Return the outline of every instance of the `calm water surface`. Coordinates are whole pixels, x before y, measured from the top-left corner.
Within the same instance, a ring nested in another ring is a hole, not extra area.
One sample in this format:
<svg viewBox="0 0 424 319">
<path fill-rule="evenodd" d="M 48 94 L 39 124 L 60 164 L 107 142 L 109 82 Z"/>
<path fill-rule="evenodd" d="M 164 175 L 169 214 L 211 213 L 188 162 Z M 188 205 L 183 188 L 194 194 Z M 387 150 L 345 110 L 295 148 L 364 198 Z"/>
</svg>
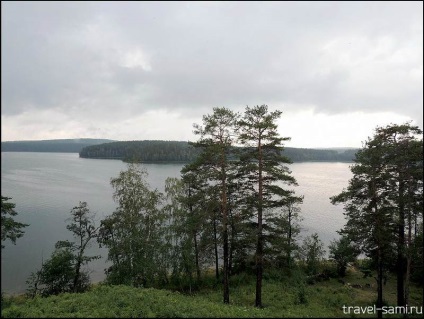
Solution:
<svg viewBox="0 0 424 319">
<path fill-rule="evenodd" d="M 31 225 L 25 229 L 25 235 L 17 241 L 16 245 L 5 243 L 6 248 L 1 251 L 1 290 L 7 293 L 20 293 L 26 290 L 25 282 L 31 272 L 40 268 L 43 259 L 49 258 L 58 240 L 72 239 L 72 235 L 66 228 L 70 210 L 81 201 L 86 201 L 91 211 L 96 213 L 98 222 L 113 212 L 116 206 L 112 198 L 113 190 L 110 184 L 110 178 L 118 176 L 119 172 L 126 169 L 126 164 L 118 160 L 80 159 L 77 153 L 39 153 L 1 152 L 1 196 L 13 197 L 11 202 L 16 203 L 17 220 Z M 326 246 L 338 235 L 334 233 L 344 225 L 343 207 L 330 205 L 329 197 L 339 193 L 346 186 L 351 176 L 348 163 L 312 163 L 297 163 L 290 165 L 293 176 L 297 179 L 299 186 L 295 188 L 296 194 L 305 196 L 301 214 L 304 219 L 302 223 L 303 236 L 317 231 Z M 182 164 L 143 164 L 149 173 L 148 180 L 151 187 L 164 191 L 164 182 L 167 177 L 179 177 Z M 104 258 L 91 262 L 88 266 L 91 270 L 91 281 L 100 281 L 104 278 L 107 250 L 98 248 L 94 241 L 88 253 L 101 254 Z"/>
</svg>

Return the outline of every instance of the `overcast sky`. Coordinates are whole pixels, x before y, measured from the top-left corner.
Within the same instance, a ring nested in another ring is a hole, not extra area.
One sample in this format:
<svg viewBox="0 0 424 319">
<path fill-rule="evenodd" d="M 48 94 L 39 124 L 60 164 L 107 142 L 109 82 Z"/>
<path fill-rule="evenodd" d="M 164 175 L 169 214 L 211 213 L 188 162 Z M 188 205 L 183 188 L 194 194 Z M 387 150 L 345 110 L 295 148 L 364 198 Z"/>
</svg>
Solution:
<svg viewBox="0 0 424 319">
<path fill-rule="evenodd" d="M 214 107 L 225 107 L 242 112 L 246 106 L 267 104 L 271 110 L 280 109 L 283 113 L 279 125 L 280 135 L 291 138 L 286 147 L 361 147 L 361 142 L 372 136 L 375 127 L 408 121 L 423 128 L 423 2 L 148 2 L 7 2 L 1 1 L 1 89 L 1 141 L 71 138 L 106 138 L 118 140 L 194 140 L 193 123 L 202 124 L 202 115 L 211 113 Z"/>
</svg>

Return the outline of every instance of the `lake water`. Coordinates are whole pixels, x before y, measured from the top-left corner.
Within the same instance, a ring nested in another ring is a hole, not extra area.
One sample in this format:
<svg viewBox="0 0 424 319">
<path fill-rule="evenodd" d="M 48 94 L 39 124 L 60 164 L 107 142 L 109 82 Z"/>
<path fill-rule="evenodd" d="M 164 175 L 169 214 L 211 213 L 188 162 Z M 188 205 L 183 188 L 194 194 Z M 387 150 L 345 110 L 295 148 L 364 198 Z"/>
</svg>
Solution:
<svg viewBox="0 0 424 319">
<path fill-rule="evenodd" d="M 1 291 L 8 293 L 20 293 L 26 290 L 25 282 L 31 272 L 40 268 L 43 259 L 48 259 L 54 248 L 54 244 L 59 240 L 72 239 L 72 235 L 66 228 L 70 210 L 82 201 L 86 201 L 91 211 L 96 213 L 98 224 L 101 219 L 113 212 L 116 206 L 112 198 L 113 190 L 110 184 L 110 178 L 117 177 L 120 171 L 126 169 L 126 164 L 118 160 L 84 159 L 79 157 L 77 153 L 65 153 L 1 152 L 1 196 L 12 197 L 11 202 L 16 204 L 15 210 L 18 212 L 17 221 L 29 224 L 23 237 L 18 239 L 16 245 L 6 242 L 1 254 Z M 351 175 L 348 163 L 307 162 L 291 164 L 292 175 L 296 178 L 299 186 L 294 188 L 297 195 L 304 195 L 304 202 L 301 206 L 303 237 L 316 231 L 327 248 L 331 240 L 338 237 L 336 231 L 344 226 L 343 207 L 331 205 L 329 197 L 338 194 L 347 185 Z M 163 192 L 165 179 L 169 177 L 179 177 L 182 164 L 143 164 L 148 173 L 148 182 L 152 188 L 156 188 Z M 92 262 L 87 266 L 92 270 L 91 278 L 94 282 L 104 279 L 107 250 L 98 248 L 94 241 L 88 253 L 101 254 L 103 258 Z"/>
</svg>

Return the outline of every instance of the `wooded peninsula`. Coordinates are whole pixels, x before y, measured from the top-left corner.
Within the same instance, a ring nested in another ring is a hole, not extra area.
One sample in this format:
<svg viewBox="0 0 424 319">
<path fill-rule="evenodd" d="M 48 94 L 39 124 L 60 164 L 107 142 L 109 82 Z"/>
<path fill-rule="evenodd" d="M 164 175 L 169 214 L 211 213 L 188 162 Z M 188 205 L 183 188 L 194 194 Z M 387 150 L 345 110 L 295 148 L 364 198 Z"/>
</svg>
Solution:
<svg viewBox="0 0 424 319">
<path fill-rule="evenodd" d="M 199 156 L 200 150 L 189 144 L 189 142 L 179 141 L 147 140 L 141 141 L 120 141 L 94 145 L 84 147 L 79 153 L 81 158 L 93 158 L 120 159 L 126 162 L 134 161 L 141 162 L 190 162 L 194 160 Z M 339 161 L 346 162 L 353 161 L 357 149 L 348 149 L 340 151 L 328 149 L 287 148 L 283 148 L 282 155 L 287 157 L 294 162 L 313 161 Z"/>
</svg>

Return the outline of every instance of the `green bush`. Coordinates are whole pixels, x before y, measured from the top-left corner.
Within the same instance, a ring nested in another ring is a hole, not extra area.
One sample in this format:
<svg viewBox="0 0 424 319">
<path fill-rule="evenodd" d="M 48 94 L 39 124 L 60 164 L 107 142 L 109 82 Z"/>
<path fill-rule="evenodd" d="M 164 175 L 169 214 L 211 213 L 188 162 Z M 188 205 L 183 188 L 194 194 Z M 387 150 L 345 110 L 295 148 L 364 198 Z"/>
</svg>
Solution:
<svg viewBox="0 0 424 319">
<path fill-rule="evenodd" d="M 63 293 L 56 296 L 43 297 L 37 296 L 33 299 L 16 296 L 3 296 L 2 311 L 2 317 L 8 318 L 31 317 L 94 317 L 98 318 L 119 317 L 247 317 L 340 317 L 344 315 L 341 309 L 342 305 L 351 305 L 368 306 L 376 297 L 376 292 L 368 289 L 353 289 L 342 285 L 335 279 L 319 282 L 312 286 L 306 285 L 306 276 L 298 268 L 282 281 L 268 280 L 263 280 L 263 309 L 254 308 L 255 294 L 255 276 L 239 274 L 230 278 L 230 305 L 225 305 L 222 301 L 221 282 L 214 288 L 209 288 L 205 285 L 195 294 L 191 295 L 175 292 L 150 288 L 137 288 L 126 286 L 112 286 L 104 284 L 98 284 L 92 287 L 88 292 L 76 294 L 72 293 Z M 386 287 L 385 304 L 396 304 L 396 294 L 390 291 L 396 292 L 396 281 L 389 281 Z M 412 284 L 410 301 L 412 306 L 421 305 L 422 295 L 422 289 Z M 361 273 L 348 273 L 348 281 L 353 282 L 362 281 Z M 206 281 L 210 284 L 216 282 L 214 276 L 205 276 Z"/>
<path fill-rule="evenodd" d="M 306 290 L 305 285 L 301 285 L 297 288 L 296 297 L 294 304 L 298 305 L 303 304 L 303 305 L 308 303 L 307 297 L 307 293 Z"/>
</svg>

